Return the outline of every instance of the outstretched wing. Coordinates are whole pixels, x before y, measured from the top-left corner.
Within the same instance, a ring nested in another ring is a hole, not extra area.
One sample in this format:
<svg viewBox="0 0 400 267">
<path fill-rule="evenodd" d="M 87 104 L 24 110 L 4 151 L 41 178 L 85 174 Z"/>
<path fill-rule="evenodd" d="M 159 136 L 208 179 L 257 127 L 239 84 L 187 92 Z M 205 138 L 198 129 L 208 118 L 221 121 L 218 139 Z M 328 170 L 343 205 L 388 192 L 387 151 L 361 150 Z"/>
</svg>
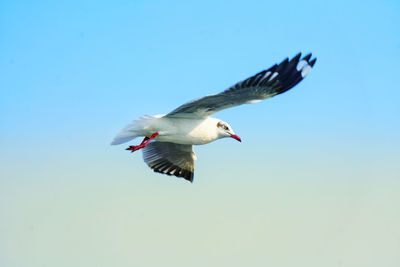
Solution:
<svg viewBox="0 0 400 267">
<path fill-rule="evenodd" d="M 192 147 L 192 145 L 185 145 L 167 142 L 153 141 L 155 142 L 150 142 L 147 146 L 142 149 L 143 153 L 143 158 L 147 165 L 156 172 L 174 176 L 181 177 L 191 182 L 193 181 L 194 173 L 194 160 L 196 157 Z"/>
<path fill-rule="evenodd" d="M 187 103 L 179 107 L 165 116 L 172 117 L 207 117 L 221 110 L 232 107 L 244 104 L 255 103 L 267 98 L 286 92 L 300 82 L 310 71 L 316 62 L 316 57 L 311 61 L 311 53 L 300 59 L 301 53 L 297 54 L 290 62 L 287 58 L 280 63 L 249 78 L 236 84 L 219 94 L 207 96 Z"/>
</svg>

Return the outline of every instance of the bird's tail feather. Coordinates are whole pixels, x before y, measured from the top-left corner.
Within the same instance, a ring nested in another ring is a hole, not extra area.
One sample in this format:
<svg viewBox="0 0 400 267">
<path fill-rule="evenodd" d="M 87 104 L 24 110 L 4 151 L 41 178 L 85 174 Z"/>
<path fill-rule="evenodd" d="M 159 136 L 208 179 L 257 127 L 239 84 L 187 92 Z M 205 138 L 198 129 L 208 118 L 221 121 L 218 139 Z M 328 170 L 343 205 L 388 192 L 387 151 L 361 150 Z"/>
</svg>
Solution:
<svg viewBox="0 0 400 267">
<path fill-rule="evenodd" d="M 150 125 L 150 123 L 156 118 L 160 116 L 158 116 L 145 115 L 138 118 L 129 124 L 118 133 L 115 137 L 111 143 L 111 145 L 118 145 L 129 141 L 139 136 L 143 136 L 146 135 L 146 130 Z"/>
</svg>

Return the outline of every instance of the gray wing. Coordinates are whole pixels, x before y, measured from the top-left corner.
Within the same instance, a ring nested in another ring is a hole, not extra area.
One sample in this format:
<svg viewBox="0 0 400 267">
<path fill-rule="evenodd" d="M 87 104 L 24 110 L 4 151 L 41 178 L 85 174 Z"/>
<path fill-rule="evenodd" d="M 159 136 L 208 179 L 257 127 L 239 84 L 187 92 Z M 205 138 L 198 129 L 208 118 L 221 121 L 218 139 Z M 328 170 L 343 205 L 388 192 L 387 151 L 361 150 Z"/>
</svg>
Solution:
<svg viewBox="0 0 400 267">
<path fill-rule="evenodd" d="M 316 58 L 310 61 L 311 53 L 300 59 L 301 53 L 297 54 L 290 62 L 287 58 L 279 64 L 276 64 L 270 68 L 259 73 L 247 79 L 236 84 L 219 94 L 207 96 L 187 103 L 179 107 L 165 116 L 172 117 L 207 117 L 221 110 L 232 107 L 244 104 L 255 103 L 267 98 L 286 92 L 297 84 L 305 77 L 315 64 Z"/>
<path fill-rule="evenodd" d="M 143 153 L 143 158 L 147 165 L 156 172 L 174 176 L 181 177 L 191 182 L 193 181 L 194 173 L 194 160 L 196 157 L 192 147 L 192 145 L 185 145 L 167 142 L 153 141 L 155 142 L 150 142 L 147 146 L 142 149 Z"/>
</svg>

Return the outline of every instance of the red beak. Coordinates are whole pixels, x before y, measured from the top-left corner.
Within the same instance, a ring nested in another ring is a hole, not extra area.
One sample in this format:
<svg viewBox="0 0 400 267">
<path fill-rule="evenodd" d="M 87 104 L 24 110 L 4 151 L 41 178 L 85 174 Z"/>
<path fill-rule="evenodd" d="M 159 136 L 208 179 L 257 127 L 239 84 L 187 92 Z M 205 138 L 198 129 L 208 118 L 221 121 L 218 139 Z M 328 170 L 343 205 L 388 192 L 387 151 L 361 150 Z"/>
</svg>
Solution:
<svg viewBox="0 0 400 267">
<path fill-rule="evenodd" d="M 241 138 L 239 136 L 232 134 L 230 134 L 232 138 L 236 139 L 237 141 L 241 142 Z"/>
</svg>

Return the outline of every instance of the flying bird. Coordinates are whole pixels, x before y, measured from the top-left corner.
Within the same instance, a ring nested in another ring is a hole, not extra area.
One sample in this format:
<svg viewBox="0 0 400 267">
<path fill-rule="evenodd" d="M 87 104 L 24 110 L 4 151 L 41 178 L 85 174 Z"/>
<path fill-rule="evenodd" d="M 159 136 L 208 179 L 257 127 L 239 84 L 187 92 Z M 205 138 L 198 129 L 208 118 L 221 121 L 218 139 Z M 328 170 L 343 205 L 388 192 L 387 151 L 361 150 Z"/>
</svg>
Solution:
<svg viewBox="0 0 400 267">
<path fill-rule="evenodd" d="M 225 137 L 229 137 L 241 142 L 240 138 L 233 130 L 229 124 L 219 119 L 210 117 L 215 113 L 224 109 L 245 104 L 256 103 L 287 91 L 299 83 L 310 71 L 316 62 L 316 58 L 311 60 L 311 53 L 301 58 L 301 52 L 290 60 L 287 58 L 280 63 L 274 65 L 268 69 L 238 83 L 218 94 L 203 97 L 180 106 L 166 115 L 146 115 L 138 118 L 121 130 L 113 140 L 111 145 L 121 144 L 141 136 L 145 138 L 138 146 L 129 146 L 126 150 L 133 152 L 142 149 L 144 162 L 156 172 L 183 178 L 193 183 L 194 171 L 194 162 L 196 156 L 193 150 L 193 145 L 203 145 Z"/>
</svg>

